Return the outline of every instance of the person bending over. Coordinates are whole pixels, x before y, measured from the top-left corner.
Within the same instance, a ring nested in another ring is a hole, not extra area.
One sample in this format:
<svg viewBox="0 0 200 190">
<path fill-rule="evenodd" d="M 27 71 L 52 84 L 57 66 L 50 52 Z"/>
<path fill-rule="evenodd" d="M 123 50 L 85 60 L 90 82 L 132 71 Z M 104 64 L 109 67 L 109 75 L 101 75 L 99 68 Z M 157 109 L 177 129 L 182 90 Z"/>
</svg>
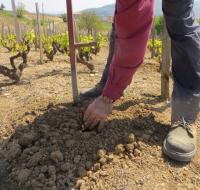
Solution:
<svg viewBox="0 0 200 190">
<path fill-rule="evenodd" d="M 166 155 L 175 160 L 186 162 L 190 161 L 195 156 L 197 149 L 197 135 L 198 117 L 200 110 L 200 27 L 195 20 L 193 10 L 194 0 L 163 0 L 163 12 L 169 34 L 171 38 L 172 48 L 172 69 L 174 81 L 172 99 L 171 129 L 163 144 L 163 150 Z M 89 96 L 97 97 L 88 107 L 84 115 L 84 120 L 88 129 L 92 129 L 96 126 L 99 130 L 103 127 L 104 122 L 112 111 L 113 103 L 123 95 L 123 92 L 131 82 L 134 74 L 143 61 L 149 35 L 153 18 L 154 0 L 116 0 L 116 9 L 114 19 L 113 31 L 111 36 L 110 51 L 107 64 L 101 80 L 94 90 L 86 93 L 85 96 Z"/>
</svg>

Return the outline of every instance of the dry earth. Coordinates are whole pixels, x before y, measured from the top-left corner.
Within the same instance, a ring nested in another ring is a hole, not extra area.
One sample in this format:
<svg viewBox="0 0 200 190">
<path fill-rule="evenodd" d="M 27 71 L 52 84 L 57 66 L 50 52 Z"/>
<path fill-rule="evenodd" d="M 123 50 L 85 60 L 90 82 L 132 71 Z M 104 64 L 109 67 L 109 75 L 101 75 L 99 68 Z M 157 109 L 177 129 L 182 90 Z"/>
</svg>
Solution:
<svg viewBox="0 0 200 190">
<path fill-rule="evenodd" d="M 106 128 L 99 134 L 95 132 L 81 132 L 81 119 L 80 108 L 83 102 L 75 107 L 71 102 L 72 98 L 71 88 L 69 59 L 62 55 L 57 56 L 54 62 L 47 62 L 42 65 L 38 65 L 39 53 L 32 51 L 29 60 L 29 67 L 25 70 L 21 84 L 15 85 L 5 77 L 0 76 L 0 170 L 0 190 L 106 190 L 196 190 L 200 190 L 200 151 L 192 162 L 188 164 L 180 164 L 166 158 L 162 153 L 162 143 L 170 127 L 170 102 L 163 102 L 160 98 L 160 76 L 158 63 L 149 59 L 147 54 L 144 65 L 138 71 L 131 86 L 127 90 L 124 97 L 115 104 L 113 113 L 106 124 Z M 106 60 L 108 47 L 104 47 L 101 52 L 95 59 L 96 74 L 92 76 L 84 66 L 78 64 L 79 89 L 83 90 L 93 86 L 99 79 Z M 8 64 L 8 54 L 4 49 L 0 50 L 1 63 Z"/>
</svg>

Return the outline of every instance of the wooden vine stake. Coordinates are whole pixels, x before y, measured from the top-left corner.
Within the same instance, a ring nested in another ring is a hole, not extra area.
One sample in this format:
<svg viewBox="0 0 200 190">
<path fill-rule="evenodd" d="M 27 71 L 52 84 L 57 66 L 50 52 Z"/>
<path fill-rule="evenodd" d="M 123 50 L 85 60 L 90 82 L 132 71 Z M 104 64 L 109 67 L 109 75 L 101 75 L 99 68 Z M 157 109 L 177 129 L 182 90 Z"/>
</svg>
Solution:
<svg viewBox="0 0 200 190">
<path fill-rule="evenodd" d="M 15 31 L 17 38 L 18 43 L 21 43 L 22 39 L 21 37 L 21 33 L 19 23 L 17 17 L 16 9 L 15 0 L 11 0 L 13 13 L 14 19 Z"/>
<path fill-rule="evenodd" d="M 38 33 L 39 37 L 39 41 L 40 55 L 40 63 L 43 63 L 43 51 L 42 42 L 41 27 L 40 15 L 38 3 L 35 3 L 36 7 L 37 19 Z"/>
<path fill-rule="evenodd" d="M 170 98 L 169 81 L 170 77 L 171 53 L 171 43 L 167 30 L 165 23 L 164 23 L 163 40 L 163 50 L 162 55 L 161 72 L 161 97 L 165 100 L 169 100 Z"/>
<path fill-rule="evenodd" d="M 95 46 L 97 45 L 97 42 L 93 41 L 94 42 L 82 43 L 75 42 L 75 38 L 74 31 L 75 33 L 74 27 L 74 23 L 72 7 L 72 0 L 66 0 L 67 8 L 67 19 L 68 27 L 69 43 L 70 55 L 71 69 L 72 85 L 73 97 L 74 103 L 77 103 L 79 99 L 78 88 L 77 79 L 76 62 L 76 49 L 78 49 L 82 47 L 86 47 Z"/>
<path fill-rule="evenodd" d="M 44 3 L 42 3 L 42 14 L 43 26 L 45 22 L 45 20 L 44 7 Z"/>
<path fill-rule="evenodd" d="M 72 8 L 72 4 L 71 0 L 67 0 L 67 13 L 68 27 L 69 39 L 70 53 L 71 71 L 72 86 L 73 98 L 75 104 L 76 102 L 77 104 L 79 95 L 78 91 L 77 76 L 76 65 L 75 48 L 74 31 L 73 15 Z"/>
</svg>

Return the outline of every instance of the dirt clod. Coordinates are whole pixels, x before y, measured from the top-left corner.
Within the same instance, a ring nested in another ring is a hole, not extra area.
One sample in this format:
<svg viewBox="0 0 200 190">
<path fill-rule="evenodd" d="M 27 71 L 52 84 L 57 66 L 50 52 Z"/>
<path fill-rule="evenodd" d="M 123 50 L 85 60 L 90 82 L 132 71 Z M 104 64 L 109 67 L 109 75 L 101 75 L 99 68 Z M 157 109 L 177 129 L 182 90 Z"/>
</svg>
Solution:
<svg viewBox="0 0 200 190">
<path fill-rule="evenodd" d="M 28 163 L 27 164 L 28 167 L 34 167 L 35 166 L 41 161 L 42 157 L 42 153 L 40 152 L 35 153 L 33 156 L 32 155 Z"/>
<path fill-rule="evenodd" d="M 27 147 L 33 144 L 33 143 L 36 139 L 36 134 L 32 132 L 31 132 L 27 134 L 24 134 L 19 140 L 19 144 L 24 147 Z"/>
<path fill-rule="evenodd" d="M 68 171 L 69 169 L 70 171 L 70 164 L 69 163 L 65 163 L 61 165 L 61 170 L 64 172 Z"/>
<path fill-rule="evenodd" d="M 94 168 L 93 166 L 94 171 L 96 171 L 100 170 L 101 165 L 99 164 L 101 163 L 98 163 L 94 164 Z"/>
<path fill-rule="evenodd" d="M 124 152 L 125 150 L 124 145 L 122 144 L 120 144 L 115 147 L 115 152 L 116 154 L 120 154 Z"/>
<path fill-rule="evenodd" d="M 101 165 L 102 165 L 106 164 L 107 160 L 106 158 L 101 158 L 99 161 Z"/>
<path fill-rule="evenodd" d="M 18 177 L 17 180 L 18 178 L 19 183 L 24 184 L 28 179 L 31 173 L 31 170 L 27 169 L 23 169 L 19 171 L 18 173 Z"/>
<path fill-rule="evenodd" d="M 9 143 L 8 147 L 8 151 L 6 153 L 6 157 L 8 160 L 12 160 L 19 156 L 21 153 L 21 146 L 16 142 L 11 142 L 13 143 Z"/>
<path fill-rule="evenodd" d="M 99 158 L 104 158 L 106 155 L 106 151 L 104 149 L 100 149 L 97 154 Z"/>
<path fill-rule="evenodd" d="M 135 149 L 134 152 L 134 156 L 136 157 L 140 156 L 141 152 L 139 149 Z"/>
<path fill-rule="evenodd" d="M 126 151 L 130 153 L 132 153 L 134 150 L 134 144 L 126 144 L 125 147 Z"/>
<path fill-rule="evenodd" d="M 50 156 L 53 161 L 57 163 L 63 161 L 63 153 L 62 155 L 61 151 L 54 151 L 56 152 L 52 152 Z"/>
<path fill-rule="evenodd" d="M 132 144 L 133 143 L 135 142 L 135 136 L 132 132 L 130 135 L 129 133 L 128 139 L 128 143 Z"/>
</svg>

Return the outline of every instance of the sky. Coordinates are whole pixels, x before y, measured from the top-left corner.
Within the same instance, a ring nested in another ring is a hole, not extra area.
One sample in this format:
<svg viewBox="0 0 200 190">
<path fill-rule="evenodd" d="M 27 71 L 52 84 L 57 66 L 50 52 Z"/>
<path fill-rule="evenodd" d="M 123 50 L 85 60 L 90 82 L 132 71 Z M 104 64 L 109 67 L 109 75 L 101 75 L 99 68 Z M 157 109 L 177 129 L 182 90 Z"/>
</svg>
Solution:
<svg viewBox="0 0 200 190">
<path fill-rule="evenodd" d="M 25 5 L 27 10 L 31 12 L 34 12 L 35 10 L 35 2 L 38 2 L 41 6 L 43 1 L 44 5 L 45 12 L 50 13 L 57 13 L 66 12 L 66 0 L 15 0 L 16 4 L 19 2 L 23 2 Z M 100 7 L 106 5 L 110 4 L 115 2 L 115 0 L 72 0 L 73 4 L 73 8 L 75 12 L 88 8 Z M 11 0 L 0 0 L 0 3 L 3 3 L 6 7 L 6 9 L 11 9 Z"/>
</svg>

